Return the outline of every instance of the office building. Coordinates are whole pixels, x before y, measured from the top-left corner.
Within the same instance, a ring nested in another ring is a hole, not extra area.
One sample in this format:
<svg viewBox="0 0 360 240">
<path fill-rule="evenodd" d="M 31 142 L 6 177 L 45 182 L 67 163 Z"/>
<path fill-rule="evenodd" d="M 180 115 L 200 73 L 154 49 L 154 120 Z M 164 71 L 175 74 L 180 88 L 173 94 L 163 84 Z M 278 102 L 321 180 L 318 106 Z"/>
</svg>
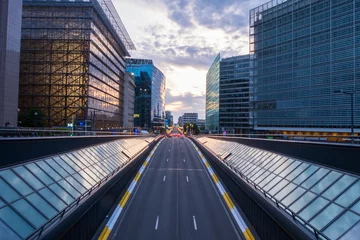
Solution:
<svg viewBox="0 0 360 240">
<path fill-rule="evenodd" d="M 126 70 L 134 75 L 135 83 L 136 87 L 135 92 L 135 104 L 134 117 L 135 127 L 140 127 L 146 129 L 154 130 L 156 132 L 164 130 L 165 106 L 166 78 L 164 74 L 154 65 L 152 60 L 146 59 L 140 59 L 128 58 L 126 61 Z"/>
<path fill-rule="evenodd" d="M 206 123 L 205 119 L 198 119 L 196 124 L 198 125 L 199 129 L 205 128 L 205 121 Z"/>
<path fill-rule="evenodd" d="M 196 124 L 198 119 L 198 113 L 184 113 L 182 117 L 182 120 L 183 124 L 187 123 L 192 124 Z"/>
<path fill-rule="evenodd" d="M 21 31 L 22 0 L 2 0 L 0 3 L 0 127 L 7 126 L 17 126 L 18 120 L 18 89 L 19 85 L 20 53 Z"/>
<path fill-rule="evenodd" d="M 251 128 L 249 116 L 249 86 L 250 60 L 249 55 L 244 55 L 221 59 L 220 64 L 220 73 L 219 96 L 219 123 L 220 131 L 230 133 L 236 134 L 249 133 Z"/>
<path fill-rule="evenodd" d="M 70 1 L 66 0 L 24 0 L 23 3 L 20 86 L 19 91 L 19 102 L 20 112 L 35 108 L 45 114 L 45 126 L 64 126 L 73 119 L 83 123 L 93 125 L 96 129 L 105 128 L 109 129 L 123 126 L 125 62 L 124 57 L 129 55 L 129 50 L 135 49 L 133 44 L 115 9 L 111 0 L 91 0 L 87 1 L 77 0 Z"/>
<path fill-rule="evenodd" d="M 165 121 L 168 126 L 172 126 L 173 124 L 173 116 L 171 115 L 171 111 L 165 111 Z"/>
<path fill-rule="evenodd" d="M 206 121 L 205 125 L 206 129 L 213 133 L 220 133 L 224 132 L 231 133 L 248 133 L 252 127 L 250 123 L 249 106 L 249 88 L 250 60 L 249 55 L 244 55 L 221 59 L 220 54 L 215 59 L 215 60 L 207 74 L 206 105 Z"/>
<path fill-rule="evenodd" d="M 213 133 L 219 133 L 219 89 L 220 61 L 220 52 L 215 59 L 207 73 L 206 78 L 206 129 Z"/>
<path fill-rule="evenodd" d="M 339 1 L 323 0 L 314 1 L 300 0 L 298 1 L 271 1 L 250 11 L 250 51 L 253 67 L 251 75 L 251 100 L 254 104 L 255 130 L 287 133 L 291 132 L 299 134 L 349 133 L 351 124 L 351 99 L 350 94 L 333 93 L 337 90 L 348 92 L 355 92 L 355 110 L 360 104 L 360 46 L 360 23 L 358 19 L 360 12 L 360 6 L 356 0 Z M 355 111 L 355 129 L 359 133 L 360 123 L 360 111 Z"/>
<path fill-rule="evenodd" d="M 179 116 L 178 119 L 178 125 L 183 126 L 184 124 L 183 120 L 183 116 Z"/>
<path fill-rule="evenodd" d="M 135 90 L 136 84 L 135 86 L 134 78 L 131 73 L 127 72 L 125 74 L 124 90 L 125 88 L 124 95 L 124 102 L 123 123 L 123 127 L 130 128 L 130 127 L 134 127 L 134 115 L 135 95 Z"/>
</svg>

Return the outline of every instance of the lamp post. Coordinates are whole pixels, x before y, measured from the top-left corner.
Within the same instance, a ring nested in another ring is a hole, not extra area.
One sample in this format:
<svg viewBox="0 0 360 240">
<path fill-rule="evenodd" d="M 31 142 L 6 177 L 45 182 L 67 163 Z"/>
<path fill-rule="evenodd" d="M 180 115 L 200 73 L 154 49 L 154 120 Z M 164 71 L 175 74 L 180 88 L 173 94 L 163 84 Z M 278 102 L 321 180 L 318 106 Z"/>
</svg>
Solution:
<svg viewBox="0 0 360 240">
<path fill-rule="evenodd" d="M 348 95 L 352 96 L 351 97 L 351 142 L 354 143 L 354 95 L 356 91 L 348 92 L 343 90 L 343 89 L 340 89 L 332 91 L 335 93 L 340 93 Z"/>
</svg>

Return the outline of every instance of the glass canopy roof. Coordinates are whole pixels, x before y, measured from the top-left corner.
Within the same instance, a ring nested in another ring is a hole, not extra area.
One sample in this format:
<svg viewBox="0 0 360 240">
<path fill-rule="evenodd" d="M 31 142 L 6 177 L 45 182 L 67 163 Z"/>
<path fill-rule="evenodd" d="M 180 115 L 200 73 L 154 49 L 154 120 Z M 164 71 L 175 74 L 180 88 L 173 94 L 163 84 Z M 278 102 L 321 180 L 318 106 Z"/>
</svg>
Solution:
<svg viewBox="0 0 360 240">
<path fill-rule="evenodd" d="M 148 137 L 144 138 L 137 138 L 123 139 L 66 153 L 30 162 L 4 169 L 0 169 L 0 239 L 25 239 L 34 232 L 71 204 L 79 200 L 81 196 L 119 170 L 152 142 L 155 138 Z"/>
<path fill-rule="evenodd" d="M 308 162 L 303 161 L 241 144 L 204 137 L 196 139 L 226 163 L 231 168 L 238 174 L 249 181 L 256 189 L 260 191 L 279 206 L 312 231 L 319 235 L 319 239 L 358 239 L 360 231 L 360 185 L 359 176 L 354 175 Z"/>
</svg>

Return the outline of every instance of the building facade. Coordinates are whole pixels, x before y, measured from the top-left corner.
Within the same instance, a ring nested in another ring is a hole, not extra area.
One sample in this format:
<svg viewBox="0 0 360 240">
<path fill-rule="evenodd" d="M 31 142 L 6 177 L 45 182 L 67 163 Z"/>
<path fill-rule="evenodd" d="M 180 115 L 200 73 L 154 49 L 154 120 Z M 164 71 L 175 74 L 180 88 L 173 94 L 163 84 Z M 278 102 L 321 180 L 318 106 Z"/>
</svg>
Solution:
<svg viewBox="0 0 360 240">
<path fill-rule="evenodd" d="M 220 52 L 215 59 L 208 72 L 207 71 L 206 80 L 206 129 L 213 133 L 219 133 L 219 89 L 220 61 Z"/>
<path fill-rule="evenodd" d="M 219 123 L 220 131 L 230 133 L 237 134 L 248 133 L 252 127 L 250 124 L 249 113 L 249 84 L 250 62 L 249 54 L 227 58 L 221 59 L 220 64 L 220 73 L 219 96 Z"/>
<path fill-rule="evenodd" d="M 18 120 L 18 96 L 19 80 L 20 58 L 21 28 L 22 0 L 2 0 L 0 3 L 0 127 L 7 126 L 17 126 Z"/>
<path fill-rule="evenodd" d="M 146 129 L 151 129 L 155 131 L 159 131 L 164 128 L 165 108 L 166 79 L 165 75 L 154 65 L 152 60 L 146 59 L 140 59 L 128 58 L 126 61 L 126 70 L 134 75 L 136 87 L 135 94 L 135 114 L 134 112 L 135 120 L 135 127 L 140 127 Z"/>
<path fill-rule="evenodd" d="M 46 126 L 63 126 L 75 119 L 81 121 L 90 122 L 94 128 L 112 128 L 123 126 L 123 114 L 125 63 L 124 57 L 129 55 L 128 50 L 135 49 L 133 44 L 114 7 L 110 0 L 91 0 L 87 1 L 79 0 L 70 1 L 66 0 L 53 1 L 49 0 L 24 0 L 21 49 L 21 64 L 19 98 L 20 111 L 28 111 L 35 108 L 44 113 Z"/>
<path fill-rule="evenodd" d="M 187 123 L 192 124 L 196 124 L 198 119 L 198 113 L 184 113 L 182 117 L 182 120 L 183 124 Z"/>
<path fill-rule="evenodd" d="M 174 124 L 173 121 L 173 114 L 172 116 L 171 111 L 165 111 L 165 119 L 166 123 L 168 126 L 172 126 Z"/>
<path fill-rule="evenodd" d="M 183 126 L 184 124 L 183 120 L 183 116 L 179 116 L 178 119 L 178 125 Z"/>
<path fill-rule="evenodd" d="M 136 85 L 135 84 L 134 77 L 129 72 L 125 72 L 125 79 L 124 90 L 125 88 L 124 95 L 124 103 L 123 122 L 123 126 L 127 128 L 134 127 L 134 116 L 135 96 L 135 89 Z"/>
<path fill-rule="evenodd" d="M 351 123 L 351 99 L 349 95 L 333 93 L 337 90 L 355 92 L 355 109 L 359 109 L 360 101 L 360 34 L 360 6 L 356 0 L 333 1 L 329 0 L 297 1 L 271 1 L 250 11 L 250 52 L 253 66 L 251 74 L 251 100 L 254 104 L 255 130 L 268 131 L 308 133 L 349 132 Z M 360 126 L 360 111 L 355 111 L 355 129 L 358 133 Z"/>
</svg>

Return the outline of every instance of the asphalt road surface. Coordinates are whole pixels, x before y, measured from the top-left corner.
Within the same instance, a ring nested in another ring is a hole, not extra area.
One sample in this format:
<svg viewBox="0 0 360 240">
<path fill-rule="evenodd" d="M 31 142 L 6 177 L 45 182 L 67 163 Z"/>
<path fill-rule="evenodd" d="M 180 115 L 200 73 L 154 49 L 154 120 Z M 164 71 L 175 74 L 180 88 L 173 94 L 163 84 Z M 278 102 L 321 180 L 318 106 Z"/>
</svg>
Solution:
<svg viewBox="0 0 360 240">
<path fill-rule="evenodd" d="M 154 239 L 159 240 L 224 239 L 228 240 L 237 239 L 241 239 L 239 232 L 235 226 L 203 164 L 200 158 L 188 139 L 174 138 L 164 139 L 155 152 L 131 199 L 128 203 L 115 226 L 110 236 L 110 239 L 126 239 L 133 240 Z"/>
</svg>

